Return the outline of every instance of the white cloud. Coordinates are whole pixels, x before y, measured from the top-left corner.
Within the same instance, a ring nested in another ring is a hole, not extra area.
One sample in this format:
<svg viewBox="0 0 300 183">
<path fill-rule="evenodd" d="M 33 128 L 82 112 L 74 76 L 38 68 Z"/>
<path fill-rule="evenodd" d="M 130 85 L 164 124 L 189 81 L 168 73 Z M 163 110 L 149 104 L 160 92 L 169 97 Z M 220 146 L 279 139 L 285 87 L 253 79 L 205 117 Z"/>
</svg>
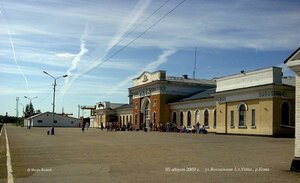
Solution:
<svg viewBox="0 0 300 183">
<path fill-rule="evenodd" d="M 77 54 L 66 53 L 68 52 L 64 53 L 59 53 L 55 55 L 58 57 L 69 59 L 72 59 L 77 56 L 75 55 Z"/>
<path fill-rule="evenodd" d="M 114 47 L 122 38 L 126 32 L 130 31 L 133 26 L 142 15 L 143 15 L 150 4 L 151 2 L 151 0 L 140 0 L 136 5 L 135 7 L 128 16 L 124 19 L 117 32 L 113 39 L 110 42 L 106 50 L 106 52 L 110 51 L 110 49 Z"/>
<path fill-rule="evenodd" d="M 158 59 L 152 62 L 148 63 L 145 67 L 140 70 L 135 74 L 128 77 L 124 80 L 118 83 L 114 86 L 112 87 L 110 91 L 99 97 L 100 98 L 102 99 L 107 97 L 108 96 L 115 94 L 121 90 L 122 88 L 123 92 L 125 92 L 124 88 L 128 88 L 130 86 L 130 82 L 136 77 L 145 71 L 149 71 L 151 72 L 157 70 L 158 67 L 162 64 L 167 62 L 168 58 L 169 57 L 177 52 L 177 50 L 176 49 L 168 48 L 169 49 L 165 49 L 161 55 L 159 55 Z M 125 87 L 126 86 L 128 87 Z M 127 90 L 126 91 L 127 93 Z"/>
</svg>

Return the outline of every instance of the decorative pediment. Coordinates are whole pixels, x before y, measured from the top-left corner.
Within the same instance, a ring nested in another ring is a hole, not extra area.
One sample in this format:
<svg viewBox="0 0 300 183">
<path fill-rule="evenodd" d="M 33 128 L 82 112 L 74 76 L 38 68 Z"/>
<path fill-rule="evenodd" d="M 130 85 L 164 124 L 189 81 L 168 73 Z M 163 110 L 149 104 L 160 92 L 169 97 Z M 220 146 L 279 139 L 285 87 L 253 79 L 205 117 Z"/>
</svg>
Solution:
<svg viewBox="0 0 300 183">
<path fill-rule="evenodd" d="M 161 80 L 165 80 L 166 76 L 166 72 L 164 71 L 160 71 L 152 72 L 144 71 L 140 76 L 134 79 L 133 78 L 133 82 L 134 86 L 136 86 L 148 83 L 154 81 Z"/>
</svg>

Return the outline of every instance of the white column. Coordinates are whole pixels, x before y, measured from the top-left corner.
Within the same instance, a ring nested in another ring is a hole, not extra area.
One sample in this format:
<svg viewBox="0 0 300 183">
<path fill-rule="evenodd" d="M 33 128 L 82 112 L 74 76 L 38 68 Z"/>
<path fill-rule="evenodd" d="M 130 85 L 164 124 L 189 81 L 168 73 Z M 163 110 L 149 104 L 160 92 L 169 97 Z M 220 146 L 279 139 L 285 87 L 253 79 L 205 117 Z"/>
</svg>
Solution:
<svg viewBox="0 0 300 183">
<path fill-rule="evenodd" d="M 295 119 L 295 156 L 292 162 L 291 166 L 291 170 L 294 171 L 300 172 L 300 60 L 293 60 L 287 62 L 287 66 L 296 73 L 296 77 L 295 98 L 295 114 L 296 112 Z"/>
<path fill-rule="evenodd" d="M 296 84 L 295 101 L 296 108 L 295 109 L 296 113 L 295 126 L 295 157 L 299 157 L 300 159 L 300 72 L 297 72 L 296 75 Z"/>
</svg>

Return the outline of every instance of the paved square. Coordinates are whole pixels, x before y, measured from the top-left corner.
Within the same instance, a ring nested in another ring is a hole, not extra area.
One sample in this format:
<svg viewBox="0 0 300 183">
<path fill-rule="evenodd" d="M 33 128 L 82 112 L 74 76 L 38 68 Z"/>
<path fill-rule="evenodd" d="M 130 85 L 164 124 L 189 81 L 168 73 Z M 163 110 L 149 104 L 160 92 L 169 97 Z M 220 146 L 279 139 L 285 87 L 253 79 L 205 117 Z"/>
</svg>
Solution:
<svg viewBox="0 0 300 183">
<path fill-rule="evenodd" d="M 97 129 L 89 129 L 82 133 L 80 128 L 56 128 L 56 135 L 52 136 L 45 135 L 48 128 L 33 128 L 29 130 L 14 126 L 6 126 L 10 147 L 14 180 L 16 182 L 88 182 L 300 182 L 300 174 L 289 171 L 291 161 L 294 156 L 294 139 L 280 138 L 222 135 L 208 134 L 207 135 L 171 133 L 147 132 L 108 132 Z M 0 139 L 0 182 L 6 182 L 7 172 L 6 174 L 5 138 L 3 133 Z"/>
</svg>

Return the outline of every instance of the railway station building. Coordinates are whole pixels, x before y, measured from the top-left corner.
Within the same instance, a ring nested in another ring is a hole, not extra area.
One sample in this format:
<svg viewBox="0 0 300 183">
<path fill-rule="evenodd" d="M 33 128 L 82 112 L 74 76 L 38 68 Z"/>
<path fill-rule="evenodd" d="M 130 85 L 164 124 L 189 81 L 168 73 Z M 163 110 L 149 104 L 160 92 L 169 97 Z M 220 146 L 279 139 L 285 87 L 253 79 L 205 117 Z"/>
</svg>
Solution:
<svg viewBox="0 0 300 183">
<path fill-rule="evenodd" d="M 295 132 L 295 78 L 283 76 L 281 67 L 270 67 L 251 71 L 242 71 L 236 74 L 212 79 L 212 80 L 190 78 L 186 75 L 179 77 L 167 76 L 166 71 L 144 72 L 138 77 L 133 79 L 133 86 L 128 89 L 129 97 L 129 104 L 121 105 L 113 109 L 98 111 L 98 115 L 97 119 L 100 119 L 100 114 L 110 114 L 110 118 L 122 124 L 131 123 L 134 129 L 150 128 L 150 124 L 169 123 L 175 123 L 180 126 L 184 126 L 188 129 L 194 126 L 198 122 L 210 132 L 225 134 L 263 135 L 270 136 L 293 136 Z M 101 119 L 103 122 L 109 119 Z"/>
</svg>

